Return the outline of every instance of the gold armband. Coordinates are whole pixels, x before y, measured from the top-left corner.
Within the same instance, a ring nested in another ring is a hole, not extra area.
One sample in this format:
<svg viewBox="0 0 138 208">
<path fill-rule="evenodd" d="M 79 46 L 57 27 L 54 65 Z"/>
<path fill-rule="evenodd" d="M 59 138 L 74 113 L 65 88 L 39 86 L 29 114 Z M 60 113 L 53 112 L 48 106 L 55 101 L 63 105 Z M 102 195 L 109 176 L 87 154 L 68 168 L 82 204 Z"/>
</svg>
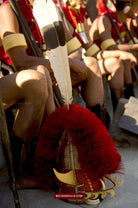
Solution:
<svg viewBox="0 0 138 208">
<path fill-rule="evenodd" d="M 84 55 L 87 56 L 91 56 L 91 57 L 95 55 L 96 53 L 100 51 L 99 47 L 95 44 L 94 44 L 88 48 Z"/>
<path fill-rule="evenodd" d="M 69 54 L 74 51 L 81 47 L 81 43 L 80 42 L 77 38 L 78 37 L 74 37 L 68 41 L 67 44 L 67 50 L 68 54 Z"/>
<path fill-rule="evenodd" d="M 27 45 L 24 35 L 20 33 L 14 33 L 16 34 L 11 34 L 4 37 L 2 41 L 5 52 L 8 53 L 8 49 L 9 50 L 15 47 L 21 46 L 25 48 L 26 49 L 27 49 Z"/>
<path fill-rule="evenodd" d="M 102 50 L 105 50 L 112 46 L 116 45 L 116 42 L 112 39 L 106 39 L 108 40 L 104 40 L 101 44 L 101 46 Z"/>
<path fill-rule="evenodd" d="M 76 31 L 77 33 L 84 32 L 85 31 L 84 24 L 82 23 L 78 23 L 76 27 Z"/>
<path fill-rule="evenodd" d="M 137 43 L 138 43 L 138 39 L 135 37 L 133 37 L 135 43 L 133 43 L 133 40 L 131 40 L 127 43 L 130 45 Z"/>
</svg>

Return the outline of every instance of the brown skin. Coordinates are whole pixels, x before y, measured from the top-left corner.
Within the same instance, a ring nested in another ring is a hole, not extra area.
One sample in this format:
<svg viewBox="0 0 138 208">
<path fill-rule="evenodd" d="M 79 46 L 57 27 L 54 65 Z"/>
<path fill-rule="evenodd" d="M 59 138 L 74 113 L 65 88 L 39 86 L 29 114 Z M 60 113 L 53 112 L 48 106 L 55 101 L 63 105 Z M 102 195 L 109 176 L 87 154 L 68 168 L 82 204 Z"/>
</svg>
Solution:
<svg viewBox="0 0 138 208">
<path fill-rule="evenodd" d="M 90 57 L 91 58 L 90 60 L 88 56 L 82 65 L 82 60 L 83 59 L 79 58 L 77 60 L 72 57 L 69 58 L 69 62 L 70 64 L 72 70 L 73 68 L 73 73 L 76 74 L 76 78 L 75 76 L 73 76 L 74 80 L 72 80 L 74 86 L 78 84 L 84 80 L 84 81 L 87 80 L 87 76 L 89 72 L 88 71 L 88 66 L 92 66 L 93 68 L 93 73 L 90 72 L 91 74 L 96 74 L 98 78 L 98 75 L 101 81 L 101 73 L 98 71 L 95 70 L 98 69 L 97 60 L 96 62 L 95 59 Z M 38 184 L 36 179 L 34 178 L 25 178 L 27 179 L 20 178 L 20 180 L 18 182 L 18 188 L 26 188 L 26 186 L 33 187 L 39 187 L 39 184 Z M 20 70 L 21 68 L 22 70 L 22 64 L 21 66 L 16 63 L 19 63 L 15 61 L 15 67 Z M 86 97 L 85 100 L 89 99 L 91 100 L 88 100 L 89 103 L 94 101 L 93 100 L 91 96 L 90 98 L 89 95 L 88 98 Z M 87 86 L 89 90 L 90 88 L 89 84 L 92 83 L 87 81 L 85 83 L 86 88 Z M 45 63 L 47 67 L 48 69 L 49 67 L 48 63 L 43 60 Z M 36 63 L 41 59 L 35 59 Z M 26 65 L 28 66 L 29 63 L 31 63 L 27 61 Z M 93 80 L 94 80 L 92 76 L 89 78 Z M 83 96 L 87 96 L 88 95 L 88 93 L 87 93 Z M 79 54 L 80 53 L 74 55 L 76 55 L 77 58 Z M 101 100 L 101 102 L 103 102 L 101 98 L 103 98 L 99 96 Z M 96 65 L 96 67 L 94 67 L 94 62 Z M 30 58 L 30 57 L 26 59 L 29 60 Z M 85 91 L 86 93 L 86 90 L 84 86 Z M 95 92 L 98 94 L 98 91 Z M 32 57 L 31 60 L 32 61 L 33 61 Z M 98 85 L 98 89 L 100 89 L 99 87 Z M 84 63 L 84 68 L 83 66 Z M 81 72 L 81 75 L 79 75 L 80 74 Z M 77 73 L 78 75 L 77 77 Z"/>
<path fill-rule="evenodd" d="M 27 55 L 25 49 L 22 47 L 17 47 L 9 50 L 8 52 L 16 73 L 7 76 L 0 79 L 1 96 L 3 101 L 4 108 L 6 109 L 10 106 L 17 102 L 17 101 L 21 103 L 20 107 L 15 120 L 13 130 L 14 134 L 20 138 L 24 141 L 28 141 L 35 137 L 38 134 L 45 111 L 46 115 L 52 112 L 55 108 L 53 97 L 52 87 L 51 80 L 47 67 L 49 67 L 48 61 L 42 58 L 35 57 Z M 19 26 L 18 21 L 9 4 L 7 3 L 0 6 L 0 17 L 1 21 L 0 26 L 0 42 L 6 35 L 19 32 Z"/>
<path fill-rule="evenodd" d="M 93 57 L 86 57 L 82 58 L 82 53 L 81 48 L 70 54 L 69 55 L 69 60 L 71 59 L 73 62 L 73 66 L 75 66 L 79 69 L 78 73 L 84 73 L 84 77 L 80 83 L 82 91 L 82 95 L 85 101 L 87 106 L 94 106 L 98 104 L 103 105 L 103 89 L 102 78 L 99 66 L 97 60 Z M 73 32 L 73 29 L 69 22 L 68 21 L 68 25 L 70 29 L 70 31 L 67 30 L 65 25 L 63 21 L 63 23 L 65 31 L 66 41 L 69 41 L 73 36 L 72 37 Z M 70 65 L 71 69 L 71 76 L 73 81 L 73 85 L 75 85 L 75 78 L 77 79 L 78 74 L 75 75 L 72 70 L 72 65 Z M 87 45 L 83 44 L 82 43 L 83 47 L 88 48 L 91 46 L 91 42 L 90 41 Z M 86 18 L 85 20 L 85 24 L 87 24 Z M 89 33 L 87 32 L 86 32 L 87 34 Z"/>
<path fill-rule="evenodd" d="M 111 22 L 107 16 L 102 15 L 94 21 L 92 26 L 90 30 L 90 35 L 92 40 L 102 39 L 101 40 L 103 41 L 107 39 L 113 38 L 111 32 L 112 26 Z M 118 50 L 130 52 L 134 53 L 138 51 L 138 44 L 133 45 L 129 45 L 129 48 L 127 44 L 117 44 L 119 45 L 115 45 L 108 48 L 108 50 Z M 126 14 L 124 14 L 122 10 L 117 11 L 117 15 L 120 22 L 120 23 L 125 21 L 128 18 L 132 18 L 133 15 L 137 8 L 137 5 L 138 3 L 135 3 L 133 6 L 131 11 Z"/>
<path fill-rule="evenodd" d="M 97 16 L 98 14 L 98 10 L 96 4 L 97 4 L 97 0 L 88 0 L 86 7 L 87 12 L 89 17 L 92 23 L 93 21 Z"/>
<path fill-rule="evenodd" d="M 1 97 L 3 102 L 4 109 L 6 109 L 18 101 L 19 107 L 15 119 L 13 129 L 13 134 L 21 139 L 26 144 L 38 135 L 43 119 L 46 116 L 55 110 L 55 105 L 53 97 L 52 83 L 51 78 L 49 73 L 50 69 L 50 64 L 48 60 L 39 57 L 29 56 L 26 54 L 26 50 L 22 47 L 17 47 L 9 50 L 8 52 L 13 65 L 16 72 L 12 74 L 2 77 L 0 80 Z M 18 21 L 16 17 L 9 4 L 7 3 L 0 6 L 0 47 L 2 44 L 2 39 L 9 34 L 19 33 L 19 26 Z M 18 182 L 17 186 L 18 188 L 33 187 L 39 187 L 39 185 L 36 178 L 32 177 L 27 179 L 21 176 Z"/>
<path fill-rule="evenodd" d="M 124 85 L 124 77 L 125 65 L 122 63 L 125 61 L 129 67 L 130 68 L 137 64 L 137 60 L 136 59 L 131 53 L 119 51 L 119 50 L 114 51 L 110 50 L 111 51 L 101 51 L 96 54 L 95 57 L 98 61 L 98 62 L 100 69 L 102 75 L 108 74 L 108 81 L 110 85 L 110 87 L 114 90 L 118 100 L 122 97 L 122 88 Z M 86 19 L 84 19 L 84 21 L 85 31 L 89 42 L 87 43 L 89 44 L 82 44 L 82 47 L 86 50 L 93 44 L 91 39 L 89 31 L 89 27 L 88 23 Z M 82 54 L 80 50 L 79 50 L 74 53 L 70 54 L 69 57 L 72 57 L 76 59 L 76 58 L 82 60 Z M 66 35 L 67 41 L 72 38 L 73 29 L 69 23 L 70 32 L 71 34 L 70 36 L 66 31 L 65 33 Z M 87 67 L 88 60 L 92 60 L 91 59 L 91 57 L 85 57 L 83 60 Z M 97 68 L 95 66 L 92 62 L 90 66 L 89 64 L 89 69 L 93 70 Z M 97 90 L 98 82 L 94 77 L 95 82 L 95 86 L 93 86 Z M 131 83 L 131 79 L 127 79 L 126 83 Z M 91 69 L 92 65 L 94 67 Z M 87 60 L 85 63 L 86 58 Z M 71 2 L 73 1 L 71 0 L 70 0 Z M 127 71 L 130 72 L 130 71 L 131 70 Z M 91 96 L 90 94 L 89 97 Z M 92 85 L 91 88 L 92 89 Z"/>
<path fill-rule="evenodd" d="M 29 0 L 31 6 L 33 9 L 33 6 L 34 0 Z"/>
<path fill-rule="evenodd" d="M 128 18 L 126 22 L 129 30 L 130 30 L 132 35 L 134 36 L 132 37 L 136 37 L 138 40 L 138 17 L 137 16 L 134 18 Z M 127 41 L 128 43 L 131 39 L 129 35 L 127 35 L 126 39 L 127 37 Z"/>
<path fill-rule="evenodd" d="M 117 90 L 117 95 L 118 99 L 122 96 L 121 93 L 121 89 L 124 85 L 124 73 L 125 67 L 123 63 L 123 61 L 126 61 L 130 68 L 134 66 L 137 62 L 136 58 L 130 53 L 126 52 L 123 52 L 118 50 L 114 51 L 110 50 L 111 51 L 101 51 L 95 55 L 95 57 L 98 61 L 102 75 L 108 74 L 108 80 L 111 87 L 113 89 Z M 84 20 L 85 32 L 86 32 L 88 40 L 89 40 L 88 44 L 82 44 L 82 47 L 86 50 L 93 44 L 90 35 L 89 30 L 89 26 L 85 18 Z M 81 52 L 78 51 L 70 55 L 69 57 L 77 58 L 81 60 L 82 59 L 82 55 Z M 66 31 L 67 42 L 70 38 L 71 40 L 72 35 L 69 36 Z M 73 28 L 69 25 L 71 34 L 73 33 Z M 91 57 L 87 57 L 87 60 L 90 59 L 91 59 Z M 130 81 L 132 80 L 127 80 L 128 83 L 132 82 Z M 118 90 L 120 90 L 120 93 L 118 93 Z M 86 57 L 83 59 L 84 61 L 86 58 Z M 95 83 L 95 87 L 96 89 L 96 85 Z"/>
<path fill-rule="evenodd" d="M 132 83 L 131 70 L 137 63 L 137 59 L 136 61 L 137 56 L 138 44 L 132 45 L 122 44 L 118 44 L 120 45 L 115 45 L 108 48 L 108 50 L 114 50 L 115 52 L 118 50 L 122 51 L 121 52 L 122 65 L 124 72 L 124 82 L 125 84 L 129 84 Z M 111 22 L 107 16 L 102 15 L 94 21 L 90 30 L 90 35 L 92 40 L 96 40 L 101 39 L 101 41 L 103 41 L 112 38 L 111 30 L 112 26 Z M 125 14 L 121 11 L 117 11 L 117 14 L 120 22 L 122 22 L 126 20 L 126 18 L 132 16 L 132 12 L 130 12 L 127 14 Z M 132 55 L 129 54 L 131 53 L 127 53 L 125 52 L 130 52 L 130 50 Z M 133 57 L 134 54 L 136 58 Z M 134 6 L 136 7 L 135 3 Z M 123 56 L 123 60 L 122 58 Z M 135 59 L 135 61 L 133 60 Z"/>
</svg>

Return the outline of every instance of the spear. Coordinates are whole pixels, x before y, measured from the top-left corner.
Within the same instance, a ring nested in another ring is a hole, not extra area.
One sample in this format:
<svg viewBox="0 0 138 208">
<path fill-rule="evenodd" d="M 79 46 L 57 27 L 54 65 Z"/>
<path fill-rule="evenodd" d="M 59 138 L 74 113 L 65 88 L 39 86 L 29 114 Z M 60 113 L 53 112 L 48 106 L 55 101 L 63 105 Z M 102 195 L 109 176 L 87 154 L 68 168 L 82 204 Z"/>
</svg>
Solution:
<svg viewBox="0 0 138 208">
<path fill-rule="evenodd" d="M 121 43 L 122 45 L 123 43 L 123 42 L 118 29 L 116 26 L 116 25 L 113 20 L 111 14 L 112 13 L 110 13 L 105 0 L 103 0 L 103 2 L 107 11 L 112 24 L 116 32 Z"/>
<path fill-rule="evenodd" d="M 133 43 L 135 44 L 136 43 L 130 30 L 129 30 L 127 25 L 125 21 L 125 28 Z"/>
<path fill-rule="evenodd" d="M 9 137 L 7 126 L 5 115 L 1 99 L 0 97 L 0 138 L 2 142 L 3 150 L 3 151 L 7 165 L 9 178 L 10 186 L 13 194 L 15 207 L 18 208 L 20 208 L 20 204 L 17 190 L 16 185 L 14 173 L 13 168 L 13 163 L 11 149 Z"/>
</svg>

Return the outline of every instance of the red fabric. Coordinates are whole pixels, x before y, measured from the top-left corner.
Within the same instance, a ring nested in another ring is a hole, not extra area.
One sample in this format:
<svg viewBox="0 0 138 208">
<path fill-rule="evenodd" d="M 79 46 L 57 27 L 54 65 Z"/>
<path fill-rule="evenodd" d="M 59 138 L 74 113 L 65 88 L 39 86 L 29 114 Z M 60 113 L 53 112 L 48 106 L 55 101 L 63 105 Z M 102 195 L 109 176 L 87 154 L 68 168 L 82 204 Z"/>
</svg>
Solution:
<svg viewBox="0 0 138 208">
<path fill-rule="evenodd" d="M 119 32 L 120 34 L 122 34 L 120 33 L 125 31 L 125 25 L 126 24 L 122 23 L 123 24 L 119 23 L 117 16 L 117 14 L 111 10 L 109 8 L 109 11 L 112 17 L 113 21 L 114 21 Z M 117 41 L 119 39 L 115 29 L 112 25 L 112 36 L 115 41 Z M 107 11 L 105 11 L 104 14 L 105 15 L 109 18 L 110 21 L 110 18 Z M 126 43 L 125 41 L 124 43 Z"/>
<path fill-rule="evenodd" d="M 1 1 L 3 2 L 1 5 L 4 3 L 8 2 L 10 0 L 5 0 Z"/>
<path fill-rule="evenodd" d="M 31 8 L 28 0 L 18 0 L 17 2 L 23 14 L 24 18 L 25 18 L 27 23 L 28 23 L 33 36 L 38 43 L 38 44 L 41 48 L 42 42 L 43 44 L 43 39 L 40 33 L 40 31 L 37 24 L 32 12 L 32 9 Z M 11 60 L 10 62 L 9 57 L 7 53 L 6 55 L 3 49 L 3 47 L 0 47 L 0 60 L 3 60 L 5 63 L 10 64 L 11 64 Z M 32 53 L 30 49 L 28 47 L 27 52 L 27 54 L 30 55 L 32 55 Z M 6 0 L 4 3 L 8 2 L 8 0 Z M 29 23 L 33 20 L 33 21 L 30 25 Z"/>
<path fill-rule="evenodd" d="M 75 32 L 76 27 L 78 23 L 84 23 L 84 18 L 86 13 L 86 9 L 82 7 L 80 7 L 80 12 L 77 14 L 72 10 L 71 9 L 69 10 L 66 3 L 61 2 L 62 8 L 67 19 L 70 23 L 74 29 L 74 33 L 73 35 L 74 37 L 75 35 L 82 44 L 82 41 L 79 35 L 77 35 L 79 34 Z M 74 17 L 74 21 L 73 19 Z"/>
<path fill-rule="evenodd" d="M 65 129 L 68 131 L 72 139 L 72 143 L 77 147 L 78 151 L 78 160 L 80 164 L 82 169 L 89 178 L 93 183 L 101 178 L 107 174 L 115 173 L 119 170 L 121 161 L 121 157 L 117 150 L 113 141 L 110 137 L 105 127 L 99 119 L 92 113 L 87 109 L 75 104 L 71 104 L 68 111 L 67 106 L 57 108 L 56 111 L 49 115 L 46 119 L 42 128 L 39 136 L 39 140 L 36 148 L 35 161 L 35 175 L 39 177 L 41 184 L 43 188 L 47 188 L 47 183 L 49 179 L 48 175 L 52 175 L 50 179 L 52 180 L 53 174 L 52 168 L 57 166 L 56 159 L 59 153 L 58 147 L 60 138 L 63 131 Z M 61 154 L 64 153 L 61 149 Z M 97 188 L 96 184 L 95 186 L 96 190 Z M 49 174 L 47 173 L 49 169 Z"/>
<path fill-rule="evenodd" d="M 103 0 L 98 0 L 98 15 L 100 15 L 106 11 L 105 4 L 104 6 Z M 107 2 L 107 0 L 106 0 L 106 4 Z"/>
<path fill-rule="evenodd" d="M 43 42 L 43 39 L 40 32 L 39 28 L 35 19 L 33 15 L 31 6 L 30 5 L 28 0 L 19 0 L 17 1 L 20 8 L 26 21 L 29 25 L 31 31 L 34 38 L 38 43 L 38 44 L 40 47 Z M 33 19 L 33 23 L 30 24 L 30 23 Z"/>
<path fill-rule="evenodd" d="M 9 58 L 8 54 L 6 54 L 3 47 L 0 47 L 0 60 L 9 65 L 11 65 L 11 60 Z"/>
<path fill-rule="evenodd" d="M 91 181 L 85 173 L 83 173 L 83 171 L 77 169 L 76 171 L 75 169 L 75 171 L 77 182 L 80 185 L 84 185 L 79 187 L 76 189 L 80 192 L 78 193 L 84 193 L 84 191 L 87 192 L 92 192 L 92 189 L 95 191 L 98 191 L 102 189 L 102 185 L 99 179 L 94 181 Z M 73 193 L 71 194 L 75 193 L 74 187 L 68 185 L 64 183 L 61 183 L 60 186 L 60 193 Z M 90 187 L 91 184 L 92 188 Z"/>
</svg>

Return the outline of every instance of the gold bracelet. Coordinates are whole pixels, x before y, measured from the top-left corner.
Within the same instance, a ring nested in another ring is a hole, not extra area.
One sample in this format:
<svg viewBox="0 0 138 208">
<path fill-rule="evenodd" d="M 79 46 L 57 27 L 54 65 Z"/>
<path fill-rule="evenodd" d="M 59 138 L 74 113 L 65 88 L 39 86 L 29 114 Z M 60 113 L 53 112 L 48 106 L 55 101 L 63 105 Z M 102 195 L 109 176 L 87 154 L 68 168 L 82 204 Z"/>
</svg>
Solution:
<svg viewBox="0 0 138 208">
<path fill-rule="evenodd" d="M 74 51 L 80 48 L 81 47 L 81 43 L 80 42 L 77 38 L 78 37 L 74 37 L 68 41 L 67 44 L 67 50 L 68 54 L 69 54 Z"/>
<path fill-rule="evenodd" d="M 25 48 L 26 49 L 27 49 L 27 45 L 24 35 L 20 33 L 13 33 L 15 34 L 10 34 L 6 36 L 2 39 L 2 43 L 5 51 L 7 54 L 9 50 L 15 47 L 21 46 Z"/>
<path fill-rule="evenodd" d="M 95 55 L 96 53 L 100 51 L 99 47 L 95 44 L 94 44 L 88 48 L 84 55 L 87 56 L 91 56 L 91 57 Z"/>
<path fill-rule="evenodd" d="M 104 40 L 101 44 L 102 51 L 103 50 L 105 50 L 114 45 L 116 45 L 115 41 L 112 39 L 108 39 Z"/>
</svg>

